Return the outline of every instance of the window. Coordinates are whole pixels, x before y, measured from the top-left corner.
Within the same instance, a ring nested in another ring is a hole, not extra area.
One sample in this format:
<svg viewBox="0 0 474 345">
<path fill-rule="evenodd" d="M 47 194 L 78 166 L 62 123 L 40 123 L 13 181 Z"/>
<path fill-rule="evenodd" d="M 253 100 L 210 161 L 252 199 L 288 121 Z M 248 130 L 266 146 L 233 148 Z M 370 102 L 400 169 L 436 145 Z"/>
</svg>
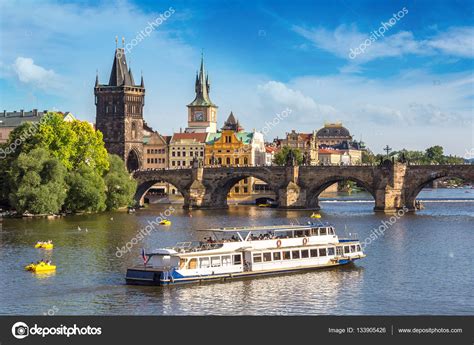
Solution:
<svg viewBox="0 0 474 345">
<path fill-rule="evenodd" d="M 178 158 L 179 157 L 181 156 L 181 152 L 179 150 L 177 153 Z"/>
<path fill-rule="evenodd" d="M 235 164 L 238 165 L 239 163 L 239 158 L 236 158 L 235 160 Z"/>
<path fill-rule="evenodd" d="M 333 228 L 329 228 L 329 232 L 328 230 L 329 235 L 334 235 L 334 229 Z"/>
<path fill-rule="evenodd" d="M 147 158 L 147 162 L 149 165 L 150 161 L 150 158 Z"/>
<path fill-rule="evenodd" d="M 300 254 L 299 250 L 294 250 L 296 251 L 292 251 L 292 258 L 294 259 L 298 259 L 300 258 Z"/>
<path fill-rule="evenodd" d="M 290 251 L 284 251 L 283 254 L 283 259 L 286 260 L 290 260 L 291 258 L 291 256 Z"/>
<path fill-rule="evenodd" d="M 231 264 L 231 256 L 229 255 L 224 255 L 226 256 L 222 256 L 222 266 L 230 266 Z"/>
<path fill-rule="evenodd" d="M 335 250 L 334 247 L 330 247 L 329 249 L 328 247 L 327 254 L 329 256 L 333 256 L 335 254 Z"/>
<path fill-rule="evenodd" d="M 197 267 L 197 259 L 195 258 L 191 258 L 188 263 L 188 269 L 196 269 Z"/>
<path fill-rule="evenodd" d="M 172 157 L 175 157 L 175 151 L 172 151 Z"/>
<path fill-rule="evenodd" d="M 281 260 L 281 252 L 273 252 L 273 260 L 276 261 Z"/>
<path fill-rule="evenodd" d="M 179 264 L 179 268 L 182 269 L 184 268 L 186 263 L 186 259 L 184 258 L 180 258 Z"/>
<path fill-rule="evenodd" d="M 270 252 L 266 252 L 264 253 L 263 254 L 263 261 L 265 262 L 272 261 L 272 253 Z"/>
<path fill-rule="evenodd" d="M 345 254 L 350 252 L 350 247 L 348 246 L 344 246 L 344 252 Z"/>
<path fill-rule="evenodd" d="M 309 256 L 309 251 L 307 250 L 302 250 L 301 253 L 301 258 L 308 258 Z"/>
<path fill-rule="evenodd" d="M 182 156 L 185 157 L 186 155 L 186 151 L 183 151 Z"/>
<path fill-rule="evenodd" d="M 235 193 L 239 193 L 239 187 L 238 186 L 234 188 L 235 192 Z"/>
<path fill-rule="evenodd" d="M 233 256 L 234 265 L 240 265 L 241 263 L 241 254 L 237 254 Z"/>
<path fill-rule="evenodd" d="M 355 245 L 351 245 L 351 253 L 356 251 L 356 246 Z"/>
<path fill-rule="evenodd" d="M 244 186 L 246 187 L 243 187 L 243 191 L 244 193 L 248 193 L 248 187 Z"/>
<path fill-rule="evenodd" d="M 343 253 L 343 247 L 336 247 L 336 251 L 337 255 L 342 255 Z"/>
<path fill-rule="evenodd" d="M 175 166 L 175 161 L 172 161 L 172 166 Z"/>
<path fill-rule="evenodd" d="M 313 228 L 311 229 L 311 233 L 313 236 L 317 236 L 318 234 L 318 229 L 317 228 Z"/>
<path fill-rule="evenodd" d="M 262 254 L 260 253 L 256 254 L 253 254 L 253 261 L 254 263 L 258 263 L 262 262 Z"/>
<path fill-rule="evenodd" d="M 211 257 L 211 267 L 220 267 L 221 265 L 221 261 L 220 256 L 213 256 L 215 257 Z"/>
<path fill-rule="evenodd" d="M 361 249 L 360 245 L 357 245 L 357 251 L 360 252 L 361 250 Z"/>
<path fill-rule="evenodd" d="M 319 256 L 325 256 L 327 255 L 327 251 L 326 248 L 320 248 L 319 251 Z"/>
<path fill-rule="evenodd" d="M 310 252 L 311 257 L 318 257 L 318 250 L 316 249 L 311 249 Z"/>
<path fill-rule="evenodd" d="M 200 267 L 201 268 L 208 268 L 209 266 L 209 257 L 204 257 L 199 259 Z"/>
<path fill-rule="evenodd" d="M 230 165 L 231 160 L 230 159 L 228 156 L 226 159 L 226 164 Z"/>
<path fill-rule="evenodd" d="M 322 236 L 327 234 L 327 229 L 325 228 L 321 228 L 320 231 L 320 235 Z"/>
</svg>

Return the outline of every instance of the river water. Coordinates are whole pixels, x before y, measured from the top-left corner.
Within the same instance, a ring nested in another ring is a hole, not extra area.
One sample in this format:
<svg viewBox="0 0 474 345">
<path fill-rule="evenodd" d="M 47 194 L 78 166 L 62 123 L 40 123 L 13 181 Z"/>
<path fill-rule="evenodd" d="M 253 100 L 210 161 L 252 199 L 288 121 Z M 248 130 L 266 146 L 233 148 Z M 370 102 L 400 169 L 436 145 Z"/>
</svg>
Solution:
<svg viewBox="0 0 474 345">
<path fill-rule="evenodd" d="M 414 214 L 405 214 L 365 248 L 367 256 L 354 265 L 305 273 L 227 282 L 170 287 L 142 287 L 125 285 L 124 278 L 127 266 L 141 262 L 141 247 L 150 248 L 172 245 L 179 241 L 197 240 L 199 235 L 196 230 L 212 227 L 270 224 L 283 224 L 308 221 L 309 211 L 286 211 L 248 206 L 233 206 L 226 210 L 200 210 L 189 212 L 181 209 L 180 205 L 173 205 L 174 211 L 170 218 L 172 225 L 168 227 L 158 227 L 141 243 L 134 246 L 129 253 L 116 255 L 117 249 L 126 245 L 138 231 L 167 209 L 170 205 L 153 205 L 132 215 L 121 212 L 71 216 L 53 220 L 41 219 L 3 219 L 0 231 L 0 314 L 48 315 L 113 314 L 142 315 L 312 315 L 324 314 L 348 315 L 413 315 L 430 314 L 473 315 L 474 308 L 474 189 L 440 189 L 421 191 L 420 198 L 425 199 L 425 209 Z M 339 196 L 337 201 L 329 199 L 320 203 L 323 220 L 333 223 L 340 236 L 357 233 L 359 239 L 364 240 L 390 216 L 372 212 L 373 202 L 363 194 L 357 193 L 350 196 Z M 58 267 L 53 275 L 36 275 L 23 270 L 23 265 L 43 258 L 51 258 Z M 49 253 L 33 248 L 36 241 L 52 239 L 56 247 Z"/>
</svg>

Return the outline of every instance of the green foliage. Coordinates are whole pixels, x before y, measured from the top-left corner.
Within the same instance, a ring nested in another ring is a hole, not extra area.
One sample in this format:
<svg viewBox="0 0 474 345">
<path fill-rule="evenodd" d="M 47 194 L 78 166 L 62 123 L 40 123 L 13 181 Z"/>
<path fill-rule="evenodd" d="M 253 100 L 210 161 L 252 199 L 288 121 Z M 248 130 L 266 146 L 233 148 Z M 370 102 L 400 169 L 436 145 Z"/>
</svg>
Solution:
<svg viewBox="0 0 474 345">
<path fill-rule="evenodd" d="M 442 162 L 444 158 L 443 153 L 443 149 L 442 147 L 437 145 L 438 146 L 429 147 L 431 148 L 426 149 L 425 154 L 426 158 L 432 163 L 442 163 Z"/>
<path fill-rule="evenodd" d="M 115 155 L 109 155 L 109 171 L 105 174 L 104 178 L 107 190 L 107 197 L 106 204 L 108 210 L 113 210 L 133 204 L 133 198 L 136 188 L 136 181 L 132 179 L 127 171 L 124 163 L 122 159 Z"/>
<path fill-rule="evenodd" d="M 300 150 L 296 148 L 291 148 L 287 146 L 284 146 L 281 150 L 274 155 L 274 163 L 277 165 L 286 165 L 288 157 L 288 156 L 292 151 L 296 159 L 296 161 L 298 165 L 302 164 L 303 160 L 303 156 Z"/>
<path fill-rule="evenodd" d="M 47 150 L 43 148 L 37 148 L 27 153 L 20 153 L 17 158 L 13 163 L 9 176 L 12 191 L 9 195 L 9 199 L 12 206 L 20 213 L 27 211 L 34 214 L 40 214 L 55 213 L 59 212 L 64 202 L 66 196 L 67 186 L 65 182 L 66 169 L 58 159 L 51 156 Z"/>
<path fill-rule="evenodd" d="M 106 188 L 104 180 L 92 167 L 84 165 L 75 171 L 69 173 L 66 179 L 69 188 L 64 207 L 67 211 L 78 212 L 82 211 L 91 212 L 105 211 L 106 206 Z"/>
</svg>

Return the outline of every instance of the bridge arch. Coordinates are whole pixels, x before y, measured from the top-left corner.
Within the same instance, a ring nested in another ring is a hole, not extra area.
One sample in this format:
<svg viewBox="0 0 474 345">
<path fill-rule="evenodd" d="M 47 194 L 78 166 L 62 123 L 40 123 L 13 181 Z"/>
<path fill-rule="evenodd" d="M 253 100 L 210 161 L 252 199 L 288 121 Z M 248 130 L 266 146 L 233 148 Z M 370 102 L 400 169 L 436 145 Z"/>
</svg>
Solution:
<svg viewBox="0 0 474 345">
<path fill-rule="evenodd" d="M 256 172 L 249 172 L 244 171 L 240 172 L 234 172 L 223 178 L 217 181 L 213 181 L 212 185 L 208 184 L 206 186 L 206 191 L 209 195 L 208 197 L 210 201 L 213 205 L 217 205 L 224 208 L 228 206 L 227 199 L 230 192 L 232 188 L 242 180 L 246 178 L 256 178 L 266 183 L 271 191 L 275 194 L 275 200 L 278 200 L 278 186 L 273 183 L 271 177 L 267 174 L 255 171 Z"/>
<path fill-rule="evenodd" d="M 418 195 L 426 186 L 439 179 L 446 179 L 457 178 L 474 183 L 474 167 L 471 167 L 471 169 L 463 169 L 456 167 L 451 168 L 443 169 L 439 171 L 429 172 L 422 174 L 418 174 L 417 176 L 413 176 L 410 183 L 406 186 L 405 193 L 405 204 L 409 210 L 416 210 L 415 204 Z"/>
<path fill-rule="evenodd" d="M 306 203 L 306 207 L 311 208 L 319 208 L 319 197 L 321 193 L 334 183 L 338 183 L 344 181 L 351 181 L 355 182 L 360 186 L 364 188 L 367 192 L 371 194 L 375 201 L 376 195 L 375 190 L 371 183 L 357 177 L 340 175 L 332 175 L 334 176 L 327 177 L 317 182 L 307 186 Z"/>
</svg>

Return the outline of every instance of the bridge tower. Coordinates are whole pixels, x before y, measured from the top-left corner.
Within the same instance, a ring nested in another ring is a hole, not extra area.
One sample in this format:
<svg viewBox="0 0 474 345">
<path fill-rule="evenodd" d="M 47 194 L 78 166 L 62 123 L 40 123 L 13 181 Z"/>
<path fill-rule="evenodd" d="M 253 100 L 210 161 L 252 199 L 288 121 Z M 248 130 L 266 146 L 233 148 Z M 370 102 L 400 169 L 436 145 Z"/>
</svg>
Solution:
<svg viewBox="0 0 474 345">
<path fill-rule="evenodd" d="M 143 111 L 145 95 L 145 89 L 142 75 L 140 85 L 135 84 L 131 69 L 127 65 L 124 48 L 116 48 L 111 72 L 108 84 L 100 84 L 99 79 L 97 74 L 94 88 L 96 111 L 96 128 L 102 132 L 107 151 L 111 154 L 116 154 L 124 160 L 129 171 L 137 170 L 141 167 L 143 158 Z"/>
</svg>

